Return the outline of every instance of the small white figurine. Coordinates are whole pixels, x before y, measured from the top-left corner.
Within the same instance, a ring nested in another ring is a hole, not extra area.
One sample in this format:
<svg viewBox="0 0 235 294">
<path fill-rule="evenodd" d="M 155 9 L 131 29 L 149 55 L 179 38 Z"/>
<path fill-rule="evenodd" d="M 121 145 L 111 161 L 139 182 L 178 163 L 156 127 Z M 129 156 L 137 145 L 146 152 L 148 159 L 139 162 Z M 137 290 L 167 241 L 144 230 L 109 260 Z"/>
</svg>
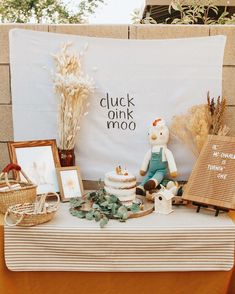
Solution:
<svg viewBox="0 0 235 294">
<path fill-rule="evenodd" d="M 155 204 L 155 213 L 166 214 L 173 212 L 172 205 L 172 200 L 176 194 L 177 192 L 177 187 L 173 182 L 169 182 L 166 188 L 165 187 L 161 185 L 161 190 L 156 193 L 153 193 L 152 196 L 154 196 Z M 173 183 L 173 185 L 170 184 Z"/>
<path fill-rule="evenodd" d="M 169 168 L 171 177 L 177 177 L 177 169 L 173 155 L 171 151 L 167 148 L 167 144 L 169 140 L 169 130 L 165 123 L 164 119 L 158 118 L 153 122 L 148 134 L 151 148 L 146 154 L 143 161 L 140 171 L 140 176 L 145 176 L 140 185 L 137 187 L 136 192 L 137 195 L 145 195 L 147 191 L 155 190 L 162 181 L 166 175 Z"/>
</svg>

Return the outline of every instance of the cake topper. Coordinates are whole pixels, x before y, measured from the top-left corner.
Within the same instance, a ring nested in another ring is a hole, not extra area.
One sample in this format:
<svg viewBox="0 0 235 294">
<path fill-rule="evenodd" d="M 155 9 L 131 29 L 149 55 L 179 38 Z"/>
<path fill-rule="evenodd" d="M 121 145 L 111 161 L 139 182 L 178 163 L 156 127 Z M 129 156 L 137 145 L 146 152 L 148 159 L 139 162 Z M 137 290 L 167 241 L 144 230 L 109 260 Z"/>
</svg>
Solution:
<svg viewBox="0 0 235 294">
<path fill-rule="evenodd" d="M 121 175 L 128 176 L 129 174 L 127 169 L 125 168 L 124 167 L 123 171 L 120 165 L 118 166 L 117 166 L 115 170 L 117 175 Z"/>
<path fill-rule="evenodd" d="M 115 170 L 116 170 L 116 174 L 119 175 L 121 175 L 121 166 L 119 166 L 121 165 L 117 166 Z"/>
</svg>

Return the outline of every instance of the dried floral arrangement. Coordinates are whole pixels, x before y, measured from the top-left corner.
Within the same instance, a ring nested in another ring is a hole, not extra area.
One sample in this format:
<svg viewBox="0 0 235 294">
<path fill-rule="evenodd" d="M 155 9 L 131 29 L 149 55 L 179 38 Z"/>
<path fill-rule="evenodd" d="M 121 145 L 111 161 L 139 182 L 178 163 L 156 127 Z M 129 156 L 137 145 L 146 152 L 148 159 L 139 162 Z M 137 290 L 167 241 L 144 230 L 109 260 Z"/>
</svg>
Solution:
<svg viewBox="0 0 235 294">
<path fill-rule="evenodd" d="M 229 132 L 229 127 L 224 124 L 224 117 L 226 105 L 226 99 L 218 97 L 217 99 L 211 98 L 208 91 L 207 98 L 207 104 L 196 105 L 191 107 L 185 114 L 173 117 L 172 122 L 170 128 L 171 134 L 185 143 L 192 151 L 196 156 L 198 156 L 202 147 L 206 140 L 209 134 L 218 135 L 227 135 Z"/>
<path fill-rule="evenodd" d="M 121 203 L 119 199 L 116 196 L 107 194 L 104 189 L 101 188 L 95 192 L 90 193 L 82 198 L 72 198 L 70 201 L 70 213 L 74 216 L 80 218 L 84 218 L 88 220 L 94 220 L 100 223 L 100 227 L 102 228 L 107 224 L 110 219 L 117 219 L 122 222 L 126 221 L 131 213 L 136 213 L 140 211 L 140 204 L 134 202 L 131 207 L 127 207 Z"/>
<path fill-rule="evenodd" d="M 71 44 L 64 44 L 58 54 L 53 55 L 56 67 L 56 70 L 53 74 L 54 89 L 59 99 L 59 113 L 58 122 L 59 144 L 59 148 L 62 150 L 72 150 L 75 145 L 76 135 L 80 128 L 80 122 L 82 117 L 88 113 L 84 111 L 89 104 L 87 101 L 90 95 L 94 90 L 94 83 L 93 79 L 83 73 L 82 68 L 81 59 L 83 52 L 76 54 L 70 51 Z"/>
</svg>

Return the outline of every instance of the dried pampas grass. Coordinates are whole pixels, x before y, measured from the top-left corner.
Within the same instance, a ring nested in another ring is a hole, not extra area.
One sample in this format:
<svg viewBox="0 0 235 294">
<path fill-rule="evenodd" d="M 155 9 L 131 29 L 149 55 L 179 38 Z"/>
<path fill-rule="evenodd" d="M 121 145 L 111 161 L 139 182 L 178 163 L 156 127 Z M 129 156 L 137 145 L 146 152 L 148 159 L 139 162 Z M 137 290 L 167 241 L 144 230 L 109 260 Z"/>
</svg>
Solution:
<svg viewBox="0 0 235 294">
<path fill-rule="evenodd" d="M 220 135 L 227 135 L 229 131 L 229 127 L 224 124 L 224 115 L 226 104 L 226 99 L 218 97 L 216 102 L 214 98 L 210 98 L 209 91 L 207 97 L 207 104 L 203 104 L 194 106 L 189 109 L 185 114 L 173 117 L 170 129 L 173 136 L 178 138 L 186 144 L 196 156 L 198 156 L 209 134 Z"/>
<path fill-rule="evenodd" d="M 63 150 L 70 150 L 74 148 L 77 133 L 80 128 L 80 123 L 82 116 L 86 115 L 85 110 L 88 104 L 87 101 L 89 96 L 94 90 L 94 84 L 93 79 L 83 73 L 81 64 L 80 55 L 77 55 L 69 51 L 70 44 L 64 44 L 58 54 L 53 55 L 56 67 L 56 71 L 53 74 L 54 89 L 59 99 L 59 113 L 58 122 L 59 144 L 59 148 Z"/>
<path fill-rule="evenodd" d="M 229 128 L 225 125 L 224 124 L 224 116 L 226 105 L 226 99 L 224 98 L 221 99 L 220 96 L 218 97 L 216 101 L 215 100 L 214 98 L 210 98 L 209 91 L 207 94 L 207 104 L 211 117 L 211 123 L 210 134 L 221 135 L 227 135 L 229 131 Z"/>
</svg>

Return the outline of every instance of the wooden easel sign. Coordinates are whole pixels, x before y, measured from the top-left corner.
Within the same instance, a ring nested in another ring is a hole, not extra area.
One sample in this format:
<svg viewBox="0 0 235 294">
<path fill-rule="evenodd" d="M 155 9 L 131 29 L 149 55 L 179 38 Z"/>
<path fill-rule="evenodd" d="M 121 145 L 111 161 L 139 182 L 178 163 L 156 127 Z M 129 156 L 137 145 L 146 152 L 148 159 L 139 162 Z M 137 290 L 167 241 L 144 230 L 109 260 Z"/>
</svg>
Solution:
<svg viewBox="0 0 235 294">
<path fill-rule="evenodd" d="M 190 177 L 187 185 L 182 197 L 187 200 L 229 209 L 235 210 L 235 137 L 209 135 L 206 143 L 205 143 Z"/>
</svg>

